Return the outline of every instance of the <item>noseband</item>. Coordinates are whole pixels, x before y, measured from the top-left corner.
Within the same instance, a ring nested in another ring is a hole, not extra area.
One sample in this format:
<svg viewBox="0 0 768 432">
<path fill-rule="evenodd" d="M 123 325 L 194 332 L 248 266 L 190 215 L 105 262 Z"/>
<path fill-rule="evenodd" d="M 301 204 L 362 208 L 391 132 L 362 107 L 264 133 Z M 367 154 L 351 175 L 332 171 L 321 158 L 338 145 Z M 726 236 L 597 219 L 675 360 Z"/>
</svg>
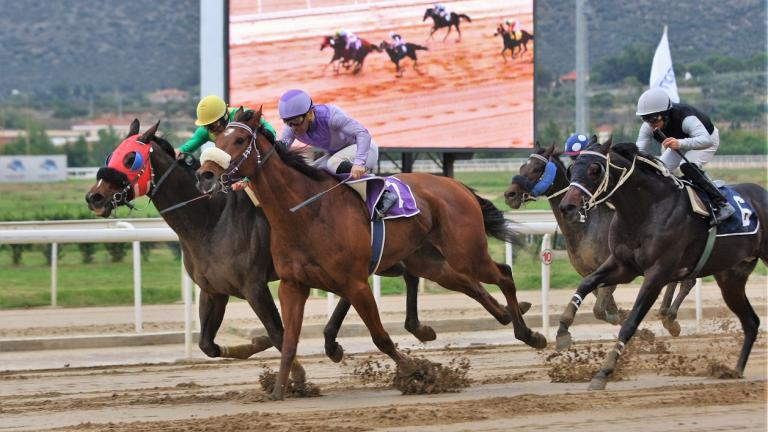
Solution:
<svg viewBox="0 0 768 432">
<path fill-rule="evenodd" d="M 528 159 L 538 159 L 546 164 L 543 172 L 535 184 L 531 187 L 531 182 L 525 176 L 517 175 L 513 177 L 513 182 L 521 185 L 524 189 L 522 196 L 523 202 L 534 201 L 539 197 L 543 197 L 549 199 L 553 198 L 567 191 L 567 187 L 548 196 L 544 194 L 552 187 L 557 171 L 557 167 L 554 162 L 538 154 L 531 154 Z"/>
<path fill-rule="evenodd" d="M 632 163 L 629 169 L 612 164 L 610 160 L 610 152 L 607 156 L 599 152 L 591 151 L 582 151 L 579 156 L 586 155 L 598 156 L 604 159 L 605 163 L 600 165 L 603 171 L 601 180 L 594 193 L 590 192 L 586 186 L 578 182 L 571 182 L 569 186 L 575 187 L 579 189 L 584 193 L 589 196 L 589 200 L 583 200 L 583 204 L 582 208 L 585 213 L 607 200 L 622 186 L 633 172 L 638 157 L 633 158 Z M 610 178 L 609 170 L 612 167 L 622 171 L 616 184 L 608 193 L 608 185 Z M 598 197 L 604 194 L 606 195 L 598 200 Z"/>
</svg>

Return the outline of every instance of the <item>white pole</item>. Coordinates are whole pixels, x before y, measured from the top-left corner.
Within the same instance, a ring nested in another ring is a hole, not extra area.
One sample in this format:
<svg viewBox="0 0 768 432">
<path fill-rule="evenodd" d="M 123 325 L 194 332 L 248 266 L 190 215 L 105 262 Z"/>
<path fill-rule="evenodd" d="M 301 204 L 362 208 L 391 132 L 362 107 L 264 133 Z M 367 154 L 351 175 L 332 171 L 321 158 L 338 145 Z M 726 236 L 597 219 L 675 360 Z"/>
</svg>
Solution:
<svg viewBox="0 0 768 432">
<path fill-rule="evenodd" d="M 134 299 L 135 331 L 140 334 L 143 330 L 142 315 L 142 303 L 141 280 L 141 260 L 140 241 L 134 241 L 133 244 L 134 289 Z"/>
<path fill-rule="evenodd" d="M 193 306 L 193 310 L 191 312 L 194 319 L 194 325 L 195 323 L 194 329 L 201 330 L 200 319 L 199 312 L 195 314 L 195 311 L 199 311 L 199 304 L 200 294 L 201 288 L 192 281 L 187 273 L 187 278 L 188 278 L 193 287 L 193 290 L 195 294 Z"/>
<path fill-rule="evenodd" d="M 505 246 L 505 260 L 506 264 L 510 266 L 510 269 L 513 270 L 513 253 L 512 244 L 506 241 Z"/>
<path fill-rule="evenodd" d="M 332 292 L 327 292 L 327 314 L 329 318 L 332 314 L 335 307 L 336 299 L 335 301 L 335 296 Z"/>
<path fill-rule="evenodd" d="M 133 248 L 132 252 L 133 256 L 134 298 L 134 313 L 135 331 L 140 334 L 143 330 L 142 313 L 141 273 L 141 262 L 140 241 L 133 241 L 132 244 Z M 123 221 L 118 221 L 114 226 L 135 230 L 135 226 L 130 223 Z"/>
<path fill-rule="evenodd" d="M 377 306 L 379 310 L 379 313 L 381 313 L 381 277 L 377 275 L 373 275 L 373 292 Z"/>
<path fill-rule="evenodd" d="M 700 278 L 697 278 L 695 284 L 696 310 L 696 322 L 697 332 L 700 332 L 701 328 L 702 312 L 702 302 L 701 289 L 702 283 Z"/>
<path fill-rule="evenodd" d="M 51 246 L 51 306 L 57 306 L 57 277 L 58 247 L 58 243 L 52 243 Z"/>
<path fill-rule="evenodd" d="M 184 307 L 184 334 L 185 356 L 187 358 L 191 358 L 192 352 L 192 312 L 193 314 L 192 307 L 193 283 L 182 263 L 182 267 L 181 271 L 183 284 L 182 284 Z"/>
<path fill-rule="evenodd" d="M 258 13 L 261 14 L 262 12 L 262 0 L 258 0 Z"/>
<path fill-rule="evenodd" d="M 549 303 L 550 275 L 552 258 L 551 243 L 551 234 L 544 234 L 542 241 L 541 252 L 541 258 L 542 262 L 541 269 L 542 289 L 541 293 L 542 299 L 542 323 L 543 333 L 546 338 L 549 338 L 549 313 L 548 315 Z"/>
</svg>

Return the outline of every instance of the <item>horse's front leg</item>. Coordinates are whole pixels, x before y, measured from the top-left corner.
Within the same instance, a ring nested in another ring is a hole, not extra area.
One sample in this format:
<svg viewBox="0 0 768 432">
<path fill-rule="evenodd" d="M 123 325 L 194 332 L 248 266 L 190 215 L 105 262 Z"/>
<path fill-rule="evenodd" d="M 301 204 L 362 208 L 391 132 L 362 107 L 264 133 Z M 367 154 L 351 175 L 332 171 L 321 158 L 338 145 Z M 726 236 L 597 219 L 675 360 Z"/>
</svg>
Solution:
<svg viewBox="0 0 768 432">
<path fill-rule="evenodd" d="M 657 266 L 655 266 L 646 271 L 644 280 L 632 309 L 627 319 L 622 325 L 617 342 L 613 350 L 608 352 L 601 368 L 593 378 L 589 386 L 589 390 L 601 390 L 605 389 L 608 378 L 612 375 L 616 367 L 618 361 L 627 343 L 635 333 L 639 324 L 645 316 L 657 298 L 665 282 L 664 279 L 670 272 Z"/>
<path fill-rule="evenodd" d="M 227 347 L 219 347 L 214 341 L 219 328 L 222 322 L 229 296 L 218 294 L 210 294 L 205 290 L 201 290 L 199 300 L 199 312 L 201 331 L 199 343 L 199 347 L 203 353 L 212 358 L 221 357 L 229 357 Z"/>
<path fill-rule="evenodd" d="M 295 360 L 298 342 L 302 324 L 305 304 L 309 294 L 309 288 L 294 282 L 282 279 L 278 291 L 284 327 L 283 343 L 281 351 L 281 362 L 274 389 L 270 397 L 273 400 L 280 400 L 284 399 L 288 383 L 289 372 Z"/>
<path fill-rule="evenodd" d="M 501 55 L 505 63 L 507 63 L 507 61 L 505 53 L 507 49 L 508 48 L 504 48 L 503 50 L 502 48 Z"/>
<path fill-rule="evenodd" d="M 418 315 L 417 300 L 419 278 L 405 271 L 403 275 L 406 285 L 406 312 L 405 329 L 415 336 L 419 341 L 424 342 L 432 341 L 436 339 L 436 332 L 429 326 L 421 325 Z"/>
<path fill-rule="evenodd" d="M 336 340 L 342 324 L 351 306 L 350 302 L 346 299 L 342 297 L 339 300 L 329 320 L 324 329 L 324 346 L 326 354 L 333 362 L 337 363 L 342 360 L 344 351 L 340 344 Z"/>
<path fill-rule="evenodd" d="M 598 268 L 598 269 L 583 279 L 578 288 L 571 301 L 566 307 L 560 318 L 560 322 L 556 340 L 556 350 L 561 351 L 569 349 L 572 343 L 572 339 L 570 334 L 569 329 L 584 298 L 600 285 L 612 285 L 629 282 L 637 275 L 624 266 L 612 255 Z"/>
<path fill-rule="evenodd" d="M 461 32 L 459 26 L 458 22 L 455 26 L 458 34 L 458 37 L 457 42 L 461 42 L 462 37 Z"/>
<path fill-rule="evenodd" d="M 443 39 L 443 42 L 445 42 L 445 41 L 450 34 L 452 30 L 452 26 L 449 25 L 448 28 L 448 30 L 446 34 Z"/>
</svg>

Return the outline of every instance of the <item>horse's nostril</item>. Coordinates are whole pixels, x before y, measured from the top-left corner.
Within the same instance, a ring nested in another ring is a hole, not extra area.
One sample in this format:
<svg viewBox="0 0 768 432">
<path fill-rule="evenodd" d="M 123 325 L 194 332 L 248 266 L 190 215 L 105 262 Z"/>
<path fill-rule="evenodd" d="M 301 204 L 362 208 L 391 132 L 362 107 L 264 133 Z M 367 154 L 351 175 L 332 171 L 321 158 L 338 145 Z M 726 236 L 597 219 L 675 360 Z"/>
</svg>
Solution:
<svg viewBox="0 0 768 432">
<path fill-rule="evenodd" d="M 209 171 L 206 171 L 201 174 L 201 179 L 204 180 L 209 181 L 213 179 L 214 175 L 213 173 Z"/>
<path fill-rule="evenodd" d="M 102 194 L 98 193 L 91 193 L 86 196 L 86 201 L 91 203 L 94 204 L 99 204 L 104 201 L 104 197 Z"/>
</svg>

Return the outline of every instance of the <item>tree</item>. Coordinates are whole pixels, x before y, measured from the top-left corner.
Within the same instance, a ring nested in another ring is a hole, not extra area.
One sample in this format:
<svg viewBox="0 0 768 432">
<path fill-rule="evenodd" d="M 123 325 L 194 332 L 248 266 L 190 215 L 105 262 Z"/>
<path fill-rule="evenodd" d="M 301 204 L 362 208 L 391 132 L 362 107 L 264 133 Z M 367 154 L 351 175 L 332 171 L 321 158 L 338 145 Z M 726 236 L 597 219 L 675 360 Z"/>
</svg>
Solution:
<svg viewBox="0 0 768 432">
<path fill-rule="evenodd" d="M 68 165 L 72 167 L 84 167 L 89 166 L 89 161 L 90 157 L 88 144 L 82 135 L 73 143 L 66 144 L 66 152 Z"/>
<path fill-rule="evenodd" d="M 101 130 L 98 132 L 99 138 L 98 142 L 94 144 L 94 148 L 90 155 L 90 159 L 89 165 L 94 166 L 101 166 L 104 162 L 105 158 L 113 151 L 122 140 L 115 132 L 111 126 L 108 130 Z"/>
</svg>

